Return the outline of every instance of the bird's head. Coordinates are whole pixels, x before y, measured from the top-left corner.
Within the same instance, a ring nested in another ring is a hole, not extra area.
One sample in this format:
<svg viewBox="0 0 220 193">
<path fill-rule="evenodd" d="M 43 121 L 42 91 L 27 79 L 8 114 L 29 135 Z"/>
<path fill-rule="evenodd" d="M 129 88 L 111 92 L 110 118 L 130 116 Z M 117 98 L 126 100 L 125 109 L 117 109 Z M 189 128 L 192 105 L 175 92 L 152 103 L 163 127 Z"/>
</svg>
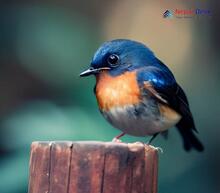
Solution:
<svg viewBox="0 0 220 193">
<path fill-rule="evenodd" d="M 114 40 L 103 43 L 100 47 L 96 52 L 91 62 L 90 68 L 81 73 L 80 76 L 88 76 L 93 74 L 96 75 L 100 73 L 100 72 L 107 71 L 110 75 L 115 76 L 119 75 L 127 71 L 130 71 L 135 70 L 154 63 L 155 57 L 153 53 L 143 44 L 135 41 L 124 39 L 116 39 L 118 40 Z"/>
</svg>

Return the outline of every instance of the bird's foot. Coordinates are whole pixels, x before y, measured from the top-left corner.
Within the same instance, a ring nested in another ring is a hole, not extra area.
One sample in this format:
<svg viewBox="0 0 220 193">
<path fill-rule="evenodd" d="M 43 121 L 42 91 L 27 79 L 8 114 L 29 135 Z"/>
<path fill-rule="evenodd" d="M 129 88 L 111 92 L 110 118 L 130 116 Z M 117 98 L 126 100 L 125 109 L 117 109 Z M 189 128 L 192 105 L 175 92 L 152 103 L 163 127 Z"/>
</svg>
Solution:
<svg viewBox="0 0 220 193">
<path fill-rule="evenodd" d="M 163 153 L 164 153 L 163 149 L 160 147 L 155 147 L 151 145 L 147 144 L 149 146 L 157 150 L 158 152 Z"/>
<path fill-rule="evenodd" d="M 122 140 L 121 140 L 116 137 L 115 136 L 112 140 L 112 142 L 118 143 L 122 143 Z"/>
<path fill-rule="evenodd" d="M 121 137 L 125 135 L 124 131 L 122 134 L 121 132 L 121 134 L 117 136 L 112 139 L 112 142 L 122 143 L 122 140 L 120 140 Z"/>
<path fill-rule="evenodd" d="M 141 145 L 148 146 L 157 150 L 158 152 L 163 153 L 164 152 L 162 148 L 160 147 L 156 147 L 147 143 L 141 142 L 137 141 L 139 142 L 135 142 L 135 144 Z"/>
</svg>

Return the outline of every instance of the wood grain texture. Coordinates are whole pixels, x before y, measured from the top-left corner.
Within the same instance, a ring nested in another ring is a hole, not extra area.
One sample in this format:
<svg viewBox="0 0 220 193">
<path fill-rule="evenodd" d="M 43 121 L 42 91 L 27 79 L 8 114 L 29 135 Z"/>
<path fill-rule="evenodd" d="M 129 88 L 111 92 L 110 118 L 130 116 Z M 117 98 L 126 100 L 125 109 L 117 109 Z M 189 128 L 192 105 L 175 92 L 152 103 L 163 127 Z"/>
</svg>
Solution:
<svg viewBox="0 0 220 193">
<path fill-rule="evenodd" d="M 57 142 L 59 143 L 52 143 L 51 151 L 50 156 L 51 156 L 50 169 L 50 189 L 49 187 L 50 192 L 55 193 L 66 192 L 68 191 L 69 177 L 69 172 L 71 157 L 71 151 L 72 143 L 61 143 Z"/>
<path fill-rule="evenodd" d="M 141 143 L 135 143 L 131 144 L 107 142 L 73 142 L 68 141 L 64 142 L 33 142 L 31 148 L 30 166 L 29 187 L 29 193 L 157 193 L 158 154 L 157 150 L 150 146 L 145 145 Z"/>
<path fill-rule="evenodd" d="M 50 156 L 51 144 L 46 142 L 34 142 L 32 145 L 31 149 L 30 168 L 30 175 L 29 192 L 32 193 L 36 192 L 48 193 L 49 191 L 50 181 L 49 177 L 50 167 Z"/>
</svg>

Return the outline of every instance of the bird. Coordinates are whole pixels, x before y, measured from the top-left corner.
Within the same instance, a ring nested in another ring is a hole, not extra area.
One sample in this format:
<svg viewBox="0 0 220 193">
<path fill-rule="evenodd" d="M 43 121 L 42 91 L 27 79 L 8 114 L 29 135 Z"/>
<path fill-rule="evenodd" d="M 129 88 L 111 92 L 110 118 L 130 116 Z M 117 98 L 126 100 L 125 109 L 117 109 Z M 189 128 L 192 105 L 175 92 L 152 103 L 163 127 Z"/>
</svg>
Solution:
<svg viewBox="0 0 220 193">
<path fill-rule="evenodd" d="M 168 130 L 173 127 L 177 128 L 183 140 L 183 146 L 186 151 L 194 149 L 200 152 L 204 150 L 204 146 L 196 136 L 198 132 L 195 126 L 194 120 L 190 109 L 188 100 L 185 93 L 181 87 L 177 82 L 171 70 L 160 60 L 153 53 L 145 44 L 134 40 L 124 39 L 114 39 L 103 43 L 96 51 L 91 61 L 89 68 L 80 73 L 80 77 L 85 77 L 90 75 L 94 75 L 96 79 L 94 90 L 100 112 L 107 121 L 114 127 L 122 131 L 122 133 L 114 138 L 118 139 L 126 134 L 134 136 L 144 137 L 150 136 L 149 145 L 159 133 L 167 137 Z"/>
</svg>

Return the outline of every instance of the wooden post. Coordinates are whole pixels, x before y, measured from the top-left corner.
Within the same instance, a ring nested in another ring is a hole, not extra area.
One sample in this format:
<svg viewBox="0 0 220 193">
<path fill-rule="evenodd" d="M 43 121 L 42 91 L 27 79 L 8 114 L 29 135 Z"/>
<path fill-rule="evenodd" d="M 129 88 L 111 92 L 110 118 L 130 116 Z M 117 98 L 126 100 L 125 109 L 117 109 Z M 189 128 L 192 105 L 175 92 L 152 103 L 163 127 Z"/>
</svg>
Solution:
<svg viewBox="0 0 220 193">
<path fill-rule="evenodd" d="M 29 187 L 29 193 L 157 193 L 157 188 L 158 156 L 156 148 L 139 143 L 127 144 L 123 143 L 103 142 L 93 142 L 89 141 L 87 142 L 33 142 L 31 148 L 30 166 Z"/>
</svg>

